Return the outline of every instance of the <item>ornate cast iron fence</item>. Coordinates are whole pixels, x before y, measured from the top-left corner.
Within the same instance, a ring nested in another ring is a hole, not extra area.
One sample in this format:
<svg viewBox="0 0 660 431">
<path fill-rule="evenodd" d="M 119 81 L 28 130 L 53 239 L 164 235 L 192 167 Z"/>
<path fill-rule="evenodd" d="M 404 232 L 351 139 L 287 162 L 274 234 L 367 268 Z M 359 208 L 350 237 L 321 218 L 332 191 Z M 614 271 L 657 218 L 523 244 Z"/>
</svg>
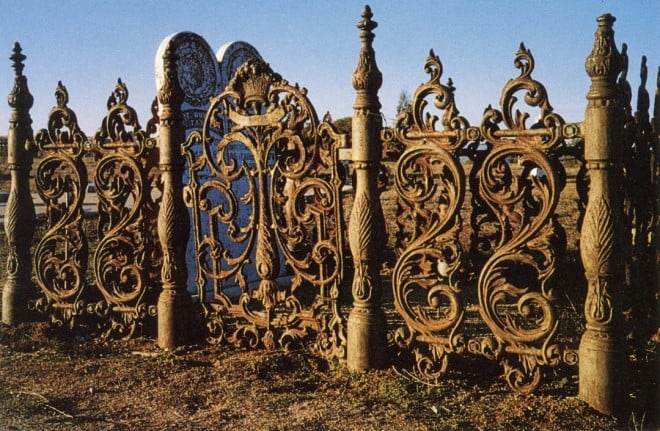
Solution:
<svg viewBox="0 0 660 431">
<path fill-rule="evenodd" d="M 94 140 L 88 140 L 78 125 L 75 114 L 68 106 L 68 92 L 60 82 L 55 92 L 57 103 L 49 115 L 48 128 L 40 131 L 35 138 L 36 146 L 44 157 L 37 168 L 36 188 L 46 207 L 46 231 L 34 251 L 35 272 L 42 295 L 33 304 L 35 309 L 50 316 L 54 322 L 72 324 L 82 316 L 93 314 L 106 335 L 113 332 L 129 337 L 147 317 L 155 318 L 155 299 L 160 289 L 159 269 L 161 264 L 160 249 L 156 234 L 156 221 L 160 184 L 157 166 L 156 140 L 140 127 L 135 110 L 127 104 L 128 90 L 120 79 L 107 104 L 108 112 Z M 98 197 L 98 240 L 91 263 L 93 274 L 92 281 L 87 275 L 89 260 L 89 233 L 83 229 L 83 202 L 88 185 L 88 173 L 84 158 L 91 155 L 97 161 L 93 185 Z"/>
<path fill-rule="evenodd" d="M 46 231 L 32 253 L 40 296 L 31 305 L 57 322 L 71 324 L 92 317 L 107 334 L 131 335 L 138 326 L 158 314 L 158 344 L 169 349 L 189 342 L 189 296 L 186 290 L 186 270 L 195 271 L 199 301 L 209 340 L 286 349 L 309 343 L 319 353 L 346 359 L 350 368 L 363 369 L 384 365 L 385 337 L 380 274 L 383 238 L 378 179 L 382 146 L 399 146 L 394 179 L 397 201 L 396 259 L 392 283 L 395 307 L 406 323 L 392 334 L 399 348 L 415 357 L 414 375 L 432 382 L 447 372 L 450 357 L 471 353 L 502 362 L 507 383 L 516 391 L 529 392 L 538 387 L 544 368 L 577 363 L 576 351 L 556 340 L 560 319 L 552 279 L 567 243 L 555 209 L 568 178 L 560 160 L 569 155 L 586 164 L 578 173 L 580 251 L 586 279 L 585 327 L 580 346 L 580 397 L 601 412 L 614 413 L 626 393 L 628 353 L 623 334 L 630 333 L 638 357 L 657 320 L 655 276 L 657 214 L 648 197 L 657 195 L 660 92 L 656 89 L 654 119 L 650 120 L 646 62 L 643 58 L 636 113 L 632 113 L 626 46 L 620 55 L 614 42 L 613 16 L 599 16 L 594 48 L 584 64 L 591 80 L 584 123 L 567 123 L 551 107 L 544 86 L 533 78 L 534 58 L 522 44 L 513 63 L 521 72 L 504 86 L 498 109 L 488 106 L 478 128 L 458 114 L 452 81 L 442 84 L 442 62 L 432 51 L 425 66 L 431 78 L 417 89 L 410 112 L 398 118 L 393 128 L 381 131 L 378 92 L 383 77 L 376 66 L 372 14 L 366 6 L 359 24 L 362 47 L 353 80 L 357 95 L 352 123 L 355 198 L 348 235 L 354 262 L 353 308 L 346 324 L 337 304 L 344 281 L 344 233 L 341 189 L 345 179 L 337 152 L 349 146 L 347 136 L 337 134 L 327 118 L 320 122 L 303 88 L 289 84 L 258 59 L 244 64 L 225 90 L 212 99 L 202 130 L 185 139 L 180 108 L 183 98 L 171 49 L 164 53 L 164 78 L 148 129 L 142 131 L 121 80 L 108 100 L 108 112 L 98 133 L 89 141 L 79 127 L 61 83 L 46 127 L 33 138 L 29 113 L 33 100 L 22 72 L 25 57 L 17 43 L 12 58 L 15 71 L 7 149 L 11 183 L 5 222 L 8 255 L 1 316 L 6 325 L 25 321 L 32 268 L 30 246 L 36 219 L 28 181 L 34 148 L 44 156 L 37 169 L 36 189 L 46 205 Z M 97 159 L 94 183 L 99 197 L 97 243 L 90 263 L 91 234 L 83 228 L 83 203 L 90 175 L 84 157 L 91 155 Z M 185 246 L 189 225 L 196 241 L 196 268 L 186 268 Z M 191 172 L 187 186 L 181 187 L 185 155 Z M 539 112 L 538 119 L 529 124 L 530 110 Z M 524 92 L 522 109 L 516 96 Z M 159 121 L 158 139 L 152 137 Z"/>
<path fill-rule="evenodd" d="M 418 88 L 413 98 L 410 112 L 399 117 L 394 127 L 383 132 L 386 146 L 396 139 L 400 144 L 400 155 L 396 163 L 394 181 L 398 199 L 396 244 L 397 258 L 392 280 L 394 304 L 407 325 L 396 331 L 394 338 L 399 346 L 415 353 L 417 375 L 432 382 L 446 372 L 450 355 L 471 352 L 502 362 L 506 381 L 517 391 L 530 392 L 539 385 L 542 366 L 555 366 L 562 361 L 572 364 L 577 362 L 576 352 L 554 342 L 559 316 L 549 280 L 565 247 L 565 236 L 554 212 L 567 177 L 559 160 L 566 152 L 567 140 L 579 137 L 579 124 L 568 124 L 551 108 L 544 86 L 532 78 L 534 62 L 531 52 L 521 45 L 514 62 L 521 74 L 507 83 L 502 92 L 499 109 L 487 107 L 480 127 L 471 127 L 455 106 L 453 82 L 441 83 L 443 69 L 439 58 L 431 51 L 424 68 L 431 78 Z M 466 323 L 471 289 L 476 289 L 479 313 L 492 334 L 480 335 Z M 468 188 L 471 193 L 469 221 L 472 233 L 469 247 L 461 243 L 458 232 L 467 227 L 462 213 Z M 540 109 L 539 120 L 528 126 L 529 113 L 516 109 L 518 92 L 526 92 L 524 99 L 527 106 Z M 441 118 L 429 111 L 429 98 L 442 113 Z"/>
<path fill-rule="evenodd" d="M 85 312 L 86 302 L 83 298 L 83 294 L 86 289 L 86 274 L 88 255 L 88 239 L 82 225 L 84 215 L 82 207 L 87 182 L 87 170 L 82 159 L 85 149 L 86 137 L 78 125 L 75 113 L 68 108 L 68 94 L 65 87 L 59 82 L 55 93 L 56 105 L 49 114 L 48 127 L 37 133 L 35 141 L 44 158 L 37 167 L 36 188 L 46 207 L 46 231 L 36 248 L 34 255 L 36 277 L 43 296 L 35 302 L 35 308 L 44 313 L 49 313 L 54 322 L 63 323 L 73 323 L 73 319 Z"/>
<path fill-rule="evenodd" d="M 339 288 L 343 280 L 343 248 L 342 209 L 340 191 L 344 181 L 338 159 L 338 149 L 347 145 L 346 137 L 337 135 L 327 119 L 320 123 L 304 89 L 290 85 L 260 60 L 250 60 L 240 67 L 224 92 L 212 99 L 201 132 L 192 132 L 184 146 L 190 172 L 190 180 L 184 191 L 184 200 L 192 210 L 192 226 L 196 247 L 196 280 L 210 340 L 286 349 L 298 346 L 311 335 L 316 349 L 322 353 L 340 358 L 345 356 L 345 324 L 338 307 Z M 223 118 L 229 118 L 230 130 L 218 133 Z M 289 277 L 280 277 L 282 261 Z M 256 275 L 257 281 L 250 283 L 250 274 Z"/>
</svg>

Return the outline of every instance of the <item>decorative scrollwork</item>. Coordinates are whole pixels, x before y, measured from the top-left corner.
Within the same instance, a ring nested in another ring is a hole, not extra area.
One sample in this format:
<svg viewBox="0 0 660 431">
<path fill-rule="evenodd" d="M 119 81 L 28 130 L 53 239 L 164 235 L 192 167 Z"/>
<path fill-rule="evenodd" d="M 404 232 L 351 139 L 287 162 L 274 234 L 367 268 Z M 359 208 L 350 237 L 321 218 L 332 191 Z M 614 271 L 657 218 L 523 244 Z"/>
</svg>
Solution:
<svg viewBox="0 0 660 431">
<path fill-rule="evenodd" d="M 136 326 L 149 316 L 155 316 L 155 304 L 159 288 L 158 284 L 162 257 L 157 235 L 158 189 L 157 156 L 155 152 L 155 141 L 141 129 L 134 109 L 127 104 L 128 91 L 123 81 L 119 80 L 108 102 L 108 112 L 95 138 L 95 146 L 100 158 L 96 168 L 95 183 L 99 201 L 99 242 L 94 257 L 94 266 L 96 286 L 103 296 L 103 301 L 90 308 L 90 312 L 107 317 L 110 323 L 106 329 L 106 335 L 115 334 L 128 337 L 134 333 Z"/>
<path fill-rule="evenodd" d="M 83 295 L 88 254 L 88 240 L 82 227 L 83 215 L 82 203 L 87 182 L 87 172 L 82 159 L 85 136 L 78 125 L 75 113 L 68 106 L 68 91 L 59 81 L 55 94 L 57 105 L 50 111 L 47 129 L 42 129 L 35 137 L 36 144 L 44 156 L 37 169 L 36 180 L 37 191 L 46 205 L 47 222 L 46 231 L 35 250 L 35 270 L 38 285 L 45 297 L 36 301 L 35 309 L 49 313 L 52 320 L 57 323 L 73 325 L 76 317 L 84 310 Z"/>
<path fill-rule="evenodd" d="M 453 83 L 441 84 L 442 64 L 432 51 L 425 65 L 430 80 L 418 88 L 412 101 L 410 112 L 400 115 L 393 129 L 384 129 L 382 136 L 388 148 L 397 148 L 395 183 L 397 198 L 397 220 L 396 249 L 398 257 L 393 274 L 393 293 L 395 306 L 407 325 L 395 331 L 393 339 L 401 349 L 414 353 L 415 368 L 410 377 L 433 383 L 446 372 L 450 356 L 467 351 L 503 363 L 505 379 L 514 390 L 525 393 L 534 390 L 541 381 L 543 366 L 555 366 L 561 362 L 576 364 L 575 352 L 553 342 L 558 326 L 551 280 L 558 257 L 566 248 L 564 232 L 554 212 L 567 177 L 559 158 L 577 151 L 565 142 L 580 137 L 580 124 L 567 124 L 551 107 L 544 86 L 532 78 L 534 62 L 531 52 L 521 45 L 513 62 L 520 74 L 505 85 L 500 102 L 501 110 L 487 107 L 480 128 L 471 127 L 456 108 Z M 469 297 L 463 286 L 476 282 L 478 310 L 493 335 L 473 334 L 465 326 Z M 466 193 L 468 168 L 469 175 L 471 239 L 470 254 L 465 253 L 458 235 L 462 222 L 461 211 Z M 517 108 L 518 92 L 523 92 L 526 106 L 540 111 L 537 121 L 528 126 L 529 110 Z M 441 114 L 429 113 L 429 98 Z"/>
<path fill-rule="evenodd" d="M 463 269 L 462 260 L 463 250 L 458 238 L 461 221 L 460 211 L 465 195 L 465 174 L 459 158 L 462 147 L 472 138 L 477 138 L 478 134 L 459 113 L 454 101 L 454 88 L 450 79 L 447 85 L 441 84 L 442 64 L 432 50 L 424 68 L 431 77 L 429 81 L 418 88 L 413 99 L 411 112 L 400 116 L 391 135 L 401 143 L 402 152 L 396 165 L 395 184 L 397 195 L 397 239 L 396 246 L 398 257 L 393 274 L 393 292 L 395 307 L 404 319 L 407 326 L 396 331 L 394 339 L 399 346 L 414 353 L 416 362 L 415 374 L 427 381 L 435 381 L 447 370 L 448 354 L 461 352 L 465 347 L 465 340 L 459 329 L 465 314 L 459 278 Z M 437 130 L 438 117 L 426 112 L 430 95 L 434 97 L 434 106 L 443 111 L 442 122 L 443 130 Z"/>
<path fill-rule="evenodd" d="M 329 123 L 319 121 L 304 88 L 290 85 L 261 60 L 253 59 L 243 64 L 223 92 L 211 100 L 202 131 L 191 133 L 184 147 L 191 174 L 184 196 L 185 204 L 191 207 L 197 254 L 197 282 L 200 298 L 206 311 L 208 334 L 212 339 L 270 348 L 277 346 L 287 349 L 302 345 L 311 333 L 316 333 L 315 349 L 333 355 L 345 355 L 344 324 L 336 305 L 342 273 L 343 249 L 342 245 L 340 192 L 343 181 L 338 165 L 338 148 L 347 141 L 335 132 Z M 221 137 L 216 133 L 226 117 L 231 126 Z M 207 288 L 213 288 L 213 299 L 209 302 Z M 284 278 L 284 267 L 290 272 Z"/>
<path fill-rule="evenodd" d="M 530 51 L 521 44 L 514 63 L 521 71 L 520 76 L 509 81 L 503 89 L 500 111 L 489 107 L 484 114 L 481 130 L 483 135 L 492 147 L 482 160 L 476 173 L 477 197 L 486 204 L 496 223 L 498 239 L 481 271 L 478 282 L 478 296 L 481 315 L 493 333 L 497 344 L 504 353 L 501 359 L 505 368 L 505 379 L 515 391 L 526 392 L 534 390 L 540 382 L 540 366 L 553 363 L 547 352 L 559 350 L 558 345 L 547 349 L 556 330 L 557 314 L 553 305 L 554 298 L 549 280 L 555 269 L 557 258 L 565 249 L 565 236 L 554 212 L 565 182 L 565 173 L 558 159 L 559 149 L 564 147 L 565 129 L 563 119 L 552 111 L 543 85 L 531 78 L 534 62 Z M 513 109 L 517 101 L 515 94 L 520 91 L 526 91 L 524 100 L 528 106 L 540 108 L 539 119 L 528 128 L 526 124 L 529 113 Z M 515 354 L 518 360 L 513 360 L 508 354 Z M 504 123 L 505 128 L 500 130 L 499 123 Z"/>
</svg>

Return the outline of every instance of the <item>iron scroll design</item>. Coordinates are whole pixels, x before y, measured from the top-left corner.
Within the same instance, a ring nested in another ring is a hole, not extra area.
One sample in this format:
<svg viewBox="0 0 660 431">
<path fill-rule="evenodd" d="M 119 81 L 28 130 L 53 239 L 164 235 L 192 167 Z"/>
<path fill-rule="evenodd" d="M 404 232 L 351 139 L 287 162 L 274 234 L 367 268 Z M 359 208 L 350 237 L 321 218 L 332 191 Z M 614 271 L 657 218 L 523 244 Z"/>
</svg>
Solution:
<svg viewBox="0 0 660 431">
<path fill-rule="evenodd" d="M 192 132 L 183 148 L 190 168 L 189 182 L 184 191 L 184 201 L 192 210 L 192 223 L 196 247 L 196 277 L 200 301 L 204 310 L 209 341 L 225 341 L 258 347 L 290 349 L 302 345 L 313 335 L 313 347 L 330 356 L 345 357 L 345 325 L 338 308 L 339 288 L 343 275 L 342 212 L 339 195 L 343 181 L 338 160 L 338 149 L 346 144 L 346 137 L 336 133 L 328 121 L 319 121 L 304 88 L 289 85 L 264 62 L 253 58 L 240 67 L 224 92 L 212 99 L 201 132 Z M 218 129 L 224 118 L 229 119 L 230 129 L 222 132 Z"/>
<path fill-rule="evenodd" d="M 398 257 L 393 274 L 393 293 L 395 305 L 406 325 L 395 332 L 394 339 L 401 348 L 415 353 L 415 375 L 426 381 L 436 381 L 446 371 L 450 355 L 468 352 L 502 362 L 507 383 L 517 392 L 529 393 L 539 386 L 542 367 L 577 362 L 576 352 L 554 341 L 559 323 L 551 281 L 558 257 L 566 251 L 565 235 L 554 211 L 567 178 L 559 158 L 572 151 L 566 141 L 580 136 L 580 125 L 566 122 L 550 106 L 544 86 L 530 76 L 535 66 L 532 54 L 521 44 L 513 63 L 521 73 L 505 85 L 500 102 L 501 109 L 486 108 L 480 128 L 473 127 L 460 115 L 455 103 L 453 83 L 441 84 L 442 64 L 432 50 L 424 66 L 431 79 L 418 88 L 413 98 L 410 111 L 401 115 L 393 128 L 383 130 L 383 139 L 389 147 L 399 145 L 395 182 L 398 203 L 396 247 Z M 479 315 L 492 334 L 484 336 L 465 322 L 472 293 L 466 286 L 475 286 Z M 527 127 L 529 113 L 516 109 L 518 92 L 524 92 L 524 104 L 540 111 L 538 121 Z M 468 210 L 472 235 L 469 240 L 458 238 L 462 222 Z M 442 117 L 430 113 L 429 97 Z M 464 203 L 468 189 L 471 196 L 469 209 Z"/>
<path fill-rule="evenodd" d="M 89 312 L 103 318 L 105 334 L 131 337 L 137 326 L 148 318 L 155 318 L 157 296 L 160 290 L 160 267 L 162 263 L 162 254 L 158 240 L 156 222 L 161 191 L 156 140 L 141 129 L 135 110 L 127 104 L 128 90 L 120 78 L 107 103 L 108 111 L 94 139 L 94 152 L 99 156 L 95 176 L 95 186 L 98 196 L 99 219 L 98 224 L 99 241 L 93 259 L 96 288 L 104 296 L 102 300 L 88 305 Z"/>
<path fill-rule="evenodd" d="M 46 231 L 36 247 L 34 254 L 35 270 L 37 282 L 43 295 L 34 302 L 33 307 L 40 312 L 49 314 L 53 322 L 73 326 L 77 318 L 85 313 L 85 277 L 88 255 L 88 240 L 82 226 L 83 216 L 82 204 L 87 182 L 87 173 L 83 160 L 85 136 L 78 126 L 76 114 L 67 106 L 69 97 L 65 86 L 59 81 L 55 93 L 56 105 L 49 114 L 47 129 L 40 130 L 35 137 L 36 146 L 44 156 L 37 168 L 36 179 L 36 189 L 46 207 Z"/>
<path fill-rule="evenodd" d="M 566 246 L 565 234 L 555 213 L 560 194 L 566 182 L 566 175 L 559 159 L 567 137 L 575 137 L 577 130 L 574 126 L 566 127 L 563 119 L 553 111 L 543 85 L 531 77 L 535 62 L 530 52 L 521 44 L 513 64 L 521 71 L 518 77 L 509 81 L 504 88 L 500 102 L 501 110 L 487 109 L 482 120 L 481 132 L 492 147 L 476 174 L 479 179 L 479 195 L 486 203 L 496 218 L 499 226 L 499 242 L 481 270 L 477 289 L 481 316 L 494 334 L 484 343 L 476 338 L 470 348 L 476 352 L 485 352 L 485 346 L 505 353 L 502 360 L 505 370 L 505 379 L 514 390 L 524 393 L 532 392 L 539 384 L 543 365 L 556 366 L 563 360 L 570 363 L 578 361 L 574 352 L 552 342 L 558 326 L 558 314 L 549 280 L 556 268 L 558 256 L 564 253 Z M 528 128 L 526 122 L 530 113 L 514 110 L 519 92 L 525 92 L 524 100 L 527 106 L 540 109 L 539 119 Z M 510 162 L 516 158 L 518 169 Z M 499 129 L 502 122 L 506 129 Z"/>
<path fill-rule="evenodd" d="M 410 111 L 400 116 L 394 129 L 385 133 L 386 140 L 397 140 L 402 146 L 395 173 L 395 186 L 397 194 L 397 221 L 398 230 L 396 248 L 398 257 L 393 272 L 394 303 L 397 310 L 404 318 L 406 325 L 396 331 L 394 339 L 400 347 L 413 350 L 416 358 L 416 370 L 425 380 L 435 380 L 447 370 L 449 353 L 461 353 L 465 348 L 465 336 L 459 331 L 465 315 L 460 277 L 464 252 L 458 237 L 462 221 L 460 211 L 464 200 L 466 176 L 459 160 L 460 149 L 469 141 L 468 136 L 478 133 L 464 118 L 458 115 L 454 99 L 454 89 L 450 80 L 447 85 L 441 84 L 442 64 L 432 50 L 424 67 L 431 77 L 428 82 L 419 87 L 414 96 Z M 444 130 L 437 131 L 438 117 L 426 111 L 428 97 L 434 97 L 434 106 L 445 111 L 441 121 Z"/>
</svg>

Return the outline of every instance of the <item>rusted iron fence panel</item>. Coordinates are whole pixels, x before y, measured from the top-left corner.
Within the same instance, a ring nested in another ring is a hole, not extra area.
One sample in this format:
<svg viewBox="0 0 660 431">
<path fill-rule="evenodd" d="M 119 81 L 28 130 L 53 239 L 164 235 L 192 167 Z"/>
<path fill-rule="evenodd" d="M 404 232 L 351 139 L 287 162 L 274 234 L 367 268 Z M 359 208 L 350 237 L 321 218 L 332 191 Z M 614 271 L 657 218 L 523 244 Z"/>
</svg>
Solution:
<svg viewBox="0 0 660 431">
<path fill-rule="evenodd" d="M 48 127 L 38 132 L 35 138 L 36 148 L 43 157 L 38 166 L 35 182 L 36 190 L 46 206 L 46 230 L 34 251 L 35 276 L 42 295 L 31 305 L 37 310 L 50 316 L 54 322 L 74 326 L 77 319 L 93 320 L 105 335 L 129 336 L 147 319 L 156 317 L 155 300 L 160 289 L 161 254 L 156 232 L 156 217 L 161 186 L 157 166 L 156 140 L 141 128 L 135 110 L 127 104 L 128 90 L 120 79 L 107 104 L 108 112 L 94 138 L 89 140 L 78 126 L 75 112 L 68 107 L 68 92 L 60 82 L 56 90 L 56 105 L 49 114 Z M 86 193 L 96 193 L 98 200 L 97 242 L 90 255 L 89 236 L 92 232 L 83 228 L 84 217 L 83 202 Z M 96 162 L 93 177 L 84 161 L 84 157 L 93 157 Z M 87 273 L 88 267 L 94 272 L 91 280 Z"/>
<path fill-rule="evenodd" d="M 289 84 L 260 59 L 250 59 L 240 67 L 224 91 L 212 99 L 201 132 L 193 132 L 183 146 L 191 175 L 183 197 L 192 211 L 192 225 L 196 247 L 196 277 L 200 302 L 203 307 L 209 341 L 225 341 L 257 347 L 290 349 L 302 345 L 311 337 L 314 348 L 323 354 L 345 357 L 345 324 L 338 307 L 339 288 L 343 280 L 343 222 L 340 192 L 344 182 L 338 158 L 339 148 L 346 146 L 346 137 L 337 135 L 329 122 L 319 120 L 303 89 Z M 229 119 L 229 129 L 222 133 L 217 131 L 223 119 Z M 202 152 L 192 151 L 201 144 Z"/>
<path fill-rule="evenodd" d="M 431 51 L 424 68 L 430 75 L 429 81 L 419 87 L 413 98 L 410 111 L 399 117 L 394 127 L 383 132 L 386 147 L 398 147 L 399 156 L 394 169 L 394 185 L 397 195 L 396 261 L 392 281 L 395 306 L 406 322 L 406 326 L 396 331 L 394 338 L 400 347 L 414 352 L 416 362 L 415 375 L 433 382 L 447 370 L 449 355 L 469 352 L 500 361 L 504 367 L 505 379 L 514 390 L 526 393 L 535 389 L 540 382 L 542 366 L 557 366 L 560 362 L 577 363 L 577 352 L 553 341 L 560 319 L 549 279 L 555 271 L 558 257 L 565 251 L 565 234 L 554 212 L 567 178 L 560 159 L 565 156 L 569 141 L 579 137 L 580 124 L 567 123 L 552 108 L 543 85 L 532 77 L 534 62 L 531 52 L 521 44 L 514 62 L 521 73 L 505 85 L 500 101 L 500 109 L 486 108 L 480 127 L 473 127 L 457 112 L 453 82 L 441 83 L 443 69 L 439 58 Z M 479 313 L 491 332 L 487 335 L 476 335 L 466 322 L 471 296 L 469 291 L 475 291 Z M 462 213 L 469 184 L 471 198 L 470 218 L 464 221 Z M 472 234 L 468 245 L 460 243 L 459 234 L 468 224 Z M 529 108 L 539 109 L 538 119 L 527 125 Z M 526 108 L 516 104 L 519 92 L 524 92 Z M 441 117 L 428 110 L 434 106 L 441 111 Z"/>
</svg>

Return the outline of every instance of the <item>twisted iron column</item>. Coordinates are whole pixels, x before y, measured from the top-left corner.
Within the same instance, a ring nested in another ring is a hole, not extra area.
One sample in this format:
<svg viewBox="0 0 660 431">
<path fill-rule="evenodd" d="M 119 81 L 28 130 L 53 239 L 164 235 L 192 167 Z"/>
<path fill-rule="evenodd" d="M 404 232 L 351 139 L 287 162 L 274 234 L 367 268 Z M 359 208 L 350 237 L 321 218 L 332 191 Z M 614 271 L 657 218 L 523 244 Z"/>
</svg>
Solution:
<svg viewBox="0 0 660 431">
<path fill-rule="evenodd" d="M 365 6 L 362 15 L 363 19 L 357 25 L 361 32 L 362 46 L 357 67 L 353 75 L 353 85 L 357 93 L 352 120 L 352 159 L 355 171 L 354 202 L 349 224 L 349 243 L 353 258 L 355 271 L 352 287 L 353 307 L 348 318 L 347 333 L 347 364 L 350 369 L 359 370 L 382 367 L 386 359 L 385 352 L 386 340 L 384 315 L 381 308 L 382 285 L 380 274 L 382 255 L 386 237 L 382 210 L 377 185 L 377 178 L 381 154 L 380 134 L 382 122 L 377 92 L 382 83 L 382 76 L 377 67 L 372 42 L 375 35 L 371 32 L 378 24 L 371 20 L 372 14 L 369 6 Z"/>
<path fill-rule="evenodd" d="M 30 282 L 32 268 L 30 252 L 30 246 L 34 232 L 35 220 L 35 211 L 29 188 L 29 174 L 32 163 L 33 155 L 26 145 L 33 135 L 29 111 L 33 103 L 33 98 L 28 89 L 27 79 L 22 73 L 24 66 L 22 62 L 26 57 L 22 54 L 20 45 L 16 43 L 11 58 L 15 72 L 13 88 L 7 99 L 11 109 L 8 136 L 8 164 L 11 176 L 11 182 L 5 216 L 5 228 L 8 254 L 7 259 L 7 274 L 2 293 L 2 322 L 8 325 L 14 325 L 27 320 L 27 292 Z"/>
<path fill-rule="evenodd" d="M 623 114 L 617 76 L 622 71 L 622 60 L 615 44 L 612 25 L 616 18 L 608 14 L 599 17 L 593 50 L 586 60 L 586 70 L 591 79 L 584 124 L 585 156 L 590 177 L 589 196 L 580 241 L 580 251 L 587 281 L 587 294 L 585 305 L 586 330 L 582 337 L 579 350 L 579 397 L 598 411 L 608 414 L 616 414 L 625 409 L 627 369 L 622 323 L 622 295 L 624 291 L 624 272 L 625 228 L 623 204 Z"/>
</svg>

